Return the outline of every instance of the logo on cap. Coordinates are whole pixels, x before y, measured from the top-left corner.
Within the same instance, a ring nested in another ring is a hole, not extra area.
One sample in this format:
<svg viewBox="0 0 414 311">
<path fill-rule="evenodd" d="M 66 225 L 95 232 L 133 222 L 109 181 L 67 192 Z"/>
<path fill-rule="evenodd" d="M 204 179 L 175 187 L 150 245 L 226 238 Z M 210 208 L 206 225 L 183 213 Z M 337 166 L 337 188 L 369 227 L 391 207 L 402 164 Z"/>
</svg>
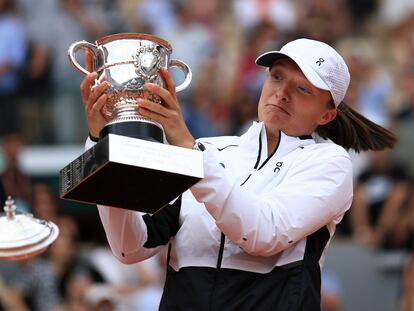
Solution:
<svg viewBox="0 0 414 311">
<path fill-rule="evenodd" d="M 319 65 L 317 66 L 321 66 L 321 65 L 325 60 L 322 58 L 320 58 L 315 62 Z"/>
</svg>

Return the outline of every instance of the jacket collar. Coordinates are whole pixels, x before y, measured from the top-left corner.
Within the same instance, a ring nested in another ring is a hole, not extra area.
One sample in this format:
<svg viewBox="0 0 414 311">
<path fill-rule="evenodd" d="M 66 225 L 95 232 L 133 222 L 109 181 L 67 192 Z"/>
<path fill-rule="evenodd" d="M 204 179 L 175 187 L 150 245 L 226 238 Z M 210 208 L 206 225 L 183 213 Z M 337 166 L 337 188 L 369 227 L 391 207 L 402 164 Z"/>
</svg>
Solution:
<svg viewBox="0 0 414 311">
<path fill-rule="evenodd" d="M 255 166 L 256 169 L 260 169 L 265 163 L 272 159 L 279 159 L 294 150 L 308 145 L 316 143 L 312 136 L 309 135 L 300 137 L 289 136 L 282 132 L 280 132 L 279 141 L 278 145 L 276 146 L 276 150 L 272 150 L 270 155 L 268 158 L 268 152 L 266 131 L 263 122 L 253 122 L 252 126 L 248 130 L 242 137 L 243 144 L 249 149 L 249 152 L 254 152 L 257 156 L 257 162 Z"/>
</svg>

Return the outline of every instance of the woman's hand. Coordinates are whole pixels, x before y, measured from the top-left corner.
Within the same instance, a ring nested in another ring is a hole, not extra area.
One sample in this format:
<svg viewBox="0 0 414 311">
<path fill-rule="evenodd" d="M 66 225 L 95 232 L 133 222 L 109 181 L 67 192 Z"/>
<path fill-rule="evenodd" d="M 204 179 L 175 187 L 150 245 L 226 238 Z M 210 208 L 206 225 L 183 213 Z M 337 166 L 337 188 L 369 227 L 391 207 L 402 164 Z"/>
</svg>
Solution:
<svg viewBox="0 0 414 311">
<path fill-rule="evenodd" d="M 188 148 L 192 148 L 195 142 L 195 140 L 188 129 L 185 123 L 179 104 L 176 94 L 175 82 L 169 72 L 164 68 L 160 68 L 160 75 L 164 80 L 166 87 L 166 89 L 156 84 L 150 83 L 146 83 L 144 87 L 146 91 L 152 92 L 160 97 L 163 101 L 163 105 L 151 101 L 147 99 L 139 99 L 138 101 L 139 113 L 143 116 L 147 117 L 159 123 L 163 126 L 166 137 L 169 143 L 172 145 Z"/>
<path fill-rule="evenodd" d="M 108 99 L 108 95 L 104 93 L 110 85 L 109 83 L 105 81 L 94 87 L 95 81 L 99 75 L 95 72 L 92 72 L 85 77 L 80 86 L 83 104 L 85 109 L 89 130 L 90 134 L 94 137 L 99 137 L 100 130 L 104 127 L 107 122 L 106 118 L 102 112 L 102 109 Z M 90 53 L 86 50 L 86 66 L 88 71 L 92 71 L 92 57 Z"/>
</svg>

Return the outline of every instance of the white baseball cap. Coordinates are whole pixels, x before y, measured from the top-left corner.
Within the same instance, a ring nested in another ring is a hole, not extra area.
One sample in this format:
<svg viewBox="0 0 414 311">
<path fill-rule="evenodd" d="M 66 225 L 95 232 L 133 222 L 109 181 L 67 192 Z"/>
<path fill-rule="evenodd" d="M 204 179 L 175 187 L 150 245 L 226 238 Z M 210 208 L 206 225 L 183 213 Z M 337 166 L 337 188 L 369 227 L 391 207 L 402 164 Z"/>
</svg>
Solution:
<svg viewBox="0 0 414 311">
<path fill-rule="evenodd" d="M 256 60 L 256 64 L 270 68 L 278 58 L 287 57 L 292 59 L 299 67 L 308 80 L 316 87 L 321 89 L 330 91 L 336 107 L 341 103 L 345 96 L 350 82 L 350 76 L 348 68 L 344 60 L 332 47 L 325 43 L 314 40 L 301 38 L 290 42 L 285 45 L 278 51 L 273 51 L 267 52 L 259 56 Z"/>
</svg>

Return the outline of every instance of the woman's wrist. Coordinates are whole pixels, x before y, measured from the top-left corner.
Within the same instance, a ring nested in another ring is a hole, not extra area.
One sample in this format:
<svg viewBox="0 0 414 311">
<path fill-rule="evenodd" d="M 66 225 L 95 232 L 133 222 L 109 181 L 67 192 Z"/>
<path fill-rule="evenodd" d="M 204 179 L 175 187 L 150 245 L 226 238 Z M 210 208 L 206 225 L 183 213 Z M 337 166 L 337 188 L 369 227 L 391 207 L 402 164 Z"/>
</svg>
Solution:
<svg viewBox="0 0 414 311">
<path fill-rule="evenodd" d="M 91 132 L 89 132 L 89 136 L 90 140 L 92 140 L 94 142 L 98 142 L 99 141 L 99 137 L 94 136 Z"/>
<path fill-rule="evenodd" d="M 206 150 L 205 146 L 200 142 L 195 141 L 195 142 L 192 147 L 193 150 L 203 151 L 202 152 Z"/>
<path fill-rule="evenodd" d="M 180 142 L 172 143 L 174 145 L 185 148 L 192 149 L 196 141 L 195 139 L 191 137 L 191 138 L 184 140 Z"/>
</svg>

